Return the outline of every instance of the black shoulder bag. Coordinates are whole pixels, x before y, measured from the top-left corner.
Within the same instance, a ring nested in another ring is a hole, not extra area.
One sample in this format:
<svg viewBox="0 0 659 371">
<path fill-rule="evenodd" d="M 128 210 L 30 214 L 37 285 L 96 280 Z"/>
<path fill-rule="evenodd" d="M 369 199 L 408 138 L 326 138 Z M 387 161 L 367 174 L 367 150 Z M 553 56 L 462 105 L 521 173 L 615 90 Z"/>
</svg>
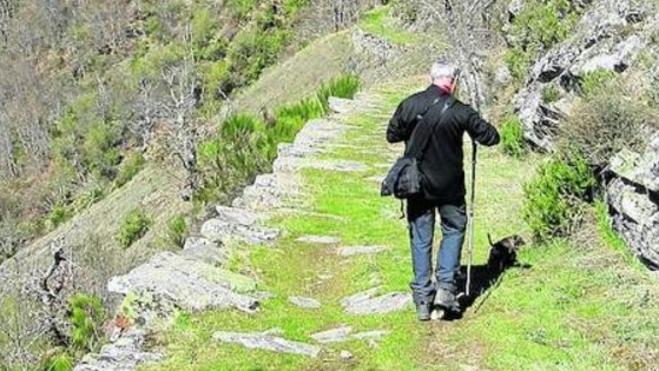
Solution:
<svg viewBox="0 0 659 371">
<path fill-rule="evenodd" d="M 422 193 L 422 174 L 419 168 L 419 163 L 428 144 L 429 140 L 429 135 L 419 139 L 419 129 L 420 125 L 430 125 L 423 118 L 441 99 L 437 98 L 424 113 L 418 117 L 418 122 L 410 137 L 410 141 L 403 157 L 399 158 L 394 164 L 383 181 L 381 187 L 381 196 L 393 196 L 399 199 L 407 199 Z M 449 107 L 453 98 L 449 96 L 446 100 L 441 112 L 441 117 Z"/>
</svg>

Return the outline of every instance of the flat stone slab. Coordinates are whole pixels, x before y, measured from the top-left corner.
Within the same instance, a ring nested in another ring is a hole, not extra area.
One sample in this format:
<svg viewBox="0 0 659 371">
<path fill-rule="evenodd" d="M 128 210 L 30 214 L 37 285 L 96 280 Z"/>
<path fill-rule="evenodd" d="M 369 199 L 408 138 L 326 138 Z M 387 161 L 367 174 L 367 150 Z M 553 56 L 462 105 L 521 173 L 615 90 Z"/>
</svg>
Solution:
<svg viewBox="0 0 659 371">
<path fill-rule="evenodd" d="M 384 251 L 386 248 L 382 246 L 378 246 L 374 245 L 375 246 L 348 246 L 342 247 L 338 249 L 338 254 L 345 257 L 357 255 L 362 255 L 375 254 Z"/>
<path fill-rule="evenodd" d="M 323 244 L 328 245 L 337 244 L 341 241 L 338 237 L 328 236 L 306 235 L 308 236 L 303 236 L 298 238 L 296 241 L 301 242 L 315 244 Z"/>
<path fill-rule="evenodd" d="M 354 329 L 350 326 L 342 326 L 337 328 L 324 331 L 312 334 L 311 338 L 320 343 L 327 343 L 342 342 L 347 340 Z"/>
<path fill-rule="evenodd" d="M 292 157 L 286 157 L 282 158 L 279 158 L 274 162 L 273 167 L 274 171 L 295 171 L 306 168 L 344 172 L 359 172 L 368 170 L 369 166 L 360 162 L 347 160 L 332 160 L 312 159 Z"/>
<path fill-rule="evenodd" d="M 257 333 L 248 333 L 226 332 L 219 331 L 213 334 L 213 339 L 221 342 L 238 344 L 251 349 L 259 349 L 282 353 L 286 353 L 297 354 L 310 357 L 316 357 L 320 351 L 320 347 L 314 345 L 288 340 L 275 335 L 271 332 Z"/>
<path fill-rule="evenodd" d="M 317 299 L 296 296 L 292 296 L 288 298 L 289 302 L 299 307 L 307 309 L 317 309 L 321 307 L 321 304 Z"/>
<path fill-rule="evenodd" d="M 343 299 L 340 303 L 348 314 L 359 315 L 382 314 L 402 310 L 409 306 L 412 302 L 412 298 L 409 293 L 399 292 L 393 292 L 377 296 L 380 291 L 379 287 L 358 293 Z"/>
<path fill-rule="evenodd" d="M 145 338 L 145 332 L 140 330 L 130 329 L 114 342 L 104 345 L 97 354 L 88 354 L 84 356 L 80 362 L 74 369 L 76 371 L 95 371 L 118 370 L 134 370 L 140 365 L 146 363 L 157 362 L 164 359 L 164 355 L 160 353 L 149 352 L 142 349 Z"/>
<path fill-rule="evenodd" d="M 391 332 L 383 330 L 375 330 L 356 333 L 352 334 L 353 328 L 350 326 L 342 326 L 336 328 L 316 333 L 311 335 L 312 339 L 319 343 L 325 344 L 326 343 L 332 343 L 343 342 L 351 340 L 380 340 L 385 336 Z"/>
<path fill-rule="evenodd" d="M 274 229 L 262 227 L 251 224 L 241 224 L 230 218 L 229 219 L 213 218 L 205 222 L 202 226 L 201 231 L 201 235 L 209 240 L 225 242 L 232 240 L 237 240 L 253 244 L 261 244 L 273 242 L 279 235 L 279 231 Z"/>
<path fill-rule="evenodd" d="M 258 301 L 254 298 L 240 293 L 255 290 L 256 284 L 251 278 L 224 270 L 198 260 L 168 252 L 164 252 L 154 256 L 146 263 L 136 268 L 124 276 L 113 277 L 108 284 L 108 291 L 125 295 L 132 293 L 141 296 L 146 296 L 172 304 L 179 308 L 191 311 L 198 311 L 217 308 L 226 308 L 233 307 L 248 312 L 254 312 L 258 307 Z"/>
<path fill-rule="evenodd" d="M 182 253 L 182 254 L 189 257 L 200 260 L 211 265 L 220 265 L 226 262 L 227 258 L 228 258 L 226 250 L 222 249 L 218 244 L 202 237 L 187 237 Z"/>
</svg>

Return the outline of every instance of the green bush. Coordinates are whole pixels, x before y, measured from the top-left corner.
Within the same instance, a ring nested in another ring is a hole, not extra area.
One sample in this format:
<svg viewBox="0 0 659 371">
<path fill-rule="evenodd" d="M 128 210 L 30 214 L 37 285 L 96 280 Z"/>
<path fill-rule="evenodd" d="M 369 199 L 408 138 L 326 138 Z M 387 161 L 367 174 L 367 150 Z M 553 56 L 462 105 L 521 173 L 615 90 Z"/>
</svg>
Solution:
<svg viewBox="0 0 659 371">
<path fill-rule="evenodd" d="M 558 88 L 553 84 L 551 84 L 544 87 L 542 92 L 542 96 L 543 102 L 549 104 L 558 101 L 560 98 L 560 92 Z"/>
<path fill-rule="evenodd" d="M 578 20 L 578 9 L 574 8 L 569 0 L 534 0 L 526 3 L 524 7 L 514 20 L 510 31 L 513 40 L 515 40 L 515 47 L 535 53 L 539 51 L 544 50 L 565 39 Z"/>
<path fill-rule="evenodd" d="M 514 80 L 518 82 L 522 82 L 526 78 L 530 64 L 530 59 L 529 55 L 525 52 L 518 49 L 510 49 L 506 51 L 504 56 L 504 60 Z"/>
<path fill-rule="evenodd" d="M 45 371 L 69 371 L 73 370 L 74 366 L 74 361 L 72 356 L 64 351 L 61 350 L 49 356 L 42 364 L 41 369 Z"/>
<path fill-rule="evenodd" d="M 514 157 L 520 157 L 524 155 L 526 151 L 523 135 L 522 124 L 518 117 L 514 115 L 510 115 L 504 119 L 500 130 L 503 152 Z"/>
<path fill-rule="evenodd" d="M 48 214 L 47 218 L 50 228 L 53 229 L 57 227 L 67 221 L 73 216 L 73 211 L 67 206 L 59 203 L 53 207 Z"/>
<path fill-rule="evenodd" d="M 93 351 L 100 342 L 102 335 L 102 323 L 104 319 L 104 310 L 100 299 L 96 297 L 84 294 L 78 293 L 69 298 L 69 305 L 70 309 L 69 320 L 71 324 L 71 337 L 72 343 L 77 350 L 86 351 Z"/>
<path fill-rule="evenodd" d="M 580 221 L 581 215 L 581 205 L 588 196 L 596 183 L 591 170 L 583 157 L 576 155 L 568 156 L 556 155 L 540 166 L 535 177 L 524 187 L 525 198 L 523 208 L 523 217 L 531 229 L 536 239 L 541 241 L 556 237 L 567 236 Z"/>
<path fill-rule="evenodd" d="M 131 180 L 136 175 L 141 171 L 145 163 L 145 159 L 141 153 L 133 152 L 122 163 L 114 182 L 115 187 L 120 188 Z"/>
<path fill-rule="evenodd" d="M 117 240 L 121 247 L 126 248 L 130 247 L 132 244 L 146 234 L 146 233 L 153 222 L 141 210 L 135 209 L 127 214 L 124 218 L 121 224 Z"/>
<path fill-rule="evenodd" d="M 356 75 L 348 74 L 337 77 L 331 80 L 326 84 L 322 85 L 317 95 L 326 112 L 329 110 L 329 105 L 328 101 L 330 96 L 350 99 L 354 97 L 360 86 L 360 78 Z"/>
<path fill-rule="evenodd" d="M 168 230 L 167 234 L 170 241 L 175 245 L 182 248 L 185 244 L 185 240 L 189 230 L 187 222 L 184 216 L 178 215 L 171 218 L 168 223 Z"/>
<path fill-rule="evenodd" d="M 603 69 L 597 69 L 587 73 L 582 76 L 580 83 L 581 92 L 583 96 L 587 98 L 591 97 L 605 87 L 607 83 L 615 78 L 616 74 L 614 71 Z"/>
</svg>

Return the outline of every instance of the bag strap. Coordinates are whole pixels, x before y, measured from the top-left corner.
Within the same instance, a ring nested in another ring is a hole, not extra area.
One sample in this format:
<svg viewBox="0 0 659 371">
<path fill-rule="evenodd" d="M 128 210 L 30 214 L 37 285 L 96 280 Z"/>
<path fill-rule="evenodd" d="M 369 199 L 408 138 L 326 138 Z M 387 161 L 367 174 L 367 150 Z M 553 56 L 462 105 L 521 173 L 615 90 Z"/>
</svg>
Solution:
<svg viewBox="0 0 659 371">
<path fill-rule="evenodd" d="M 415 157 L 418 161 L 422 158 L 429 141 L 430 135 L 419 138 L 419 128 L 423 123 L 425 117 L 435 105 L 441 101 L 441 98 L 435 98 L 432 103 L 422 115 L 416 116 L 419 120 L 412 133 L 406 150 L 405 155 Z M 444 105 L 440 114 L 440 121 L 444 114 L 451 105 L 454 100 L 454 96 L 448 96 L 445 100 Z"/>
</svg>

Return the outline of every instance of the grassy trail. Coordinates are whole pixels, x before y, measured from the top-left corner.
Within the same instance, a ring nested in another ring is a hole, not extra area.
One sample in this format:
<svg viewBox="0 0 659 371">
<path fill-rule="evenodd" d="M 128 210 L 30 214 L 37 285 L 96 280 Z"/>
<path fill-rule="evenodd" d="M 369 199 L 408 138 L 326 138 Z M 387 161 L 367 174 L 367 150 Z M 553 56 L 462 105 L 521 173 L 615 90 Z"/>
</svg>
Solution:
<svg viewBox="0 0 659 371">
<path fill-rule="evenodd" d="M 391 314 L 360 316 L 346 314 L 339 302 L 345 297 L 373 287 L 380 287 L 382 292 L 407 291 L 412 272 L 406 224 L 399 218 L 399 204 L 392 199 L 381 199 L 376 178 L 382 176 L 401 149 L 386 145 L 384 134 L 387 119 L 404 96 L 423 87 L 423 80 L 413 80 L 383 87 L 360 95 L 357 108 L 352 114 L 333 118 L 345 121 L 351 128 L 319 158 L 357 161 L 367 165 L 369 170 L 352 172 L 307 169 L 303 171 L 305 199 L 299 206 L 316 213 L 283 215 L 269 222 L 286 232 L 274 247 L 247 247 L 236 251 L 232 267 L 256 278 L 260 288 L 275 295 L 264 301 L 258 314 L 249 315 L 236 311 L 220 311 L 197 314 L 180 313 L 172 329 L 155 340 L 168 354 L 167 362 L 148 368 L 185 370 L 346 369 L 390 370 L 487 368 L 492 369 L 601 369 L 643 368 L 656 357 L 659 308 L 652 283 L 645 273 L 626 264 L 622 254 L 606 247 L 606 241 L 579 246 L 563 241 L 545 247 L 529 246 L 521 253 L 520 260 L 530 267 L 510 269 L 491 293 L 481 296 L 460 321 L 417 322 L 412 307 Z M 518 160 L 505 156 L 497 149 L 482 149 L 479 154 L 475 265 L 483 264 L 487 257 L 487 232 L 498 238 L 516 233 L 527 236 L 526 228 L 519 214 L 523 196 L 522 184 L 532 176 L 539 159 L 533 156 Z M 385 330 L 389 333 L 378 341 L 355 340 L 325 345 L 319 357 L 313 358 L 247 349 L 240 346 L 216 342 L 211 335 L 216 331 L 265 331 L 280 327 L 285 338 L 312 344 L 311 333 L 351 325 L 355 331 Z M 386 249 L 378 254 L 343 257 L 336 253 L 339 246 L 380 245 Z M 323 303 L 319 309 L 302 309 L 288 302 L 288 296 L 312 297 Z M 334 236 L 341 242 L 327 245 L 299 242 L 298 238 L 305 235 Z M 342 360 L 338 353 L 347 349 L 354 357 L 351 361 Z M 642 294 L 651 296 L 643 305 Z"/>
</svg>

